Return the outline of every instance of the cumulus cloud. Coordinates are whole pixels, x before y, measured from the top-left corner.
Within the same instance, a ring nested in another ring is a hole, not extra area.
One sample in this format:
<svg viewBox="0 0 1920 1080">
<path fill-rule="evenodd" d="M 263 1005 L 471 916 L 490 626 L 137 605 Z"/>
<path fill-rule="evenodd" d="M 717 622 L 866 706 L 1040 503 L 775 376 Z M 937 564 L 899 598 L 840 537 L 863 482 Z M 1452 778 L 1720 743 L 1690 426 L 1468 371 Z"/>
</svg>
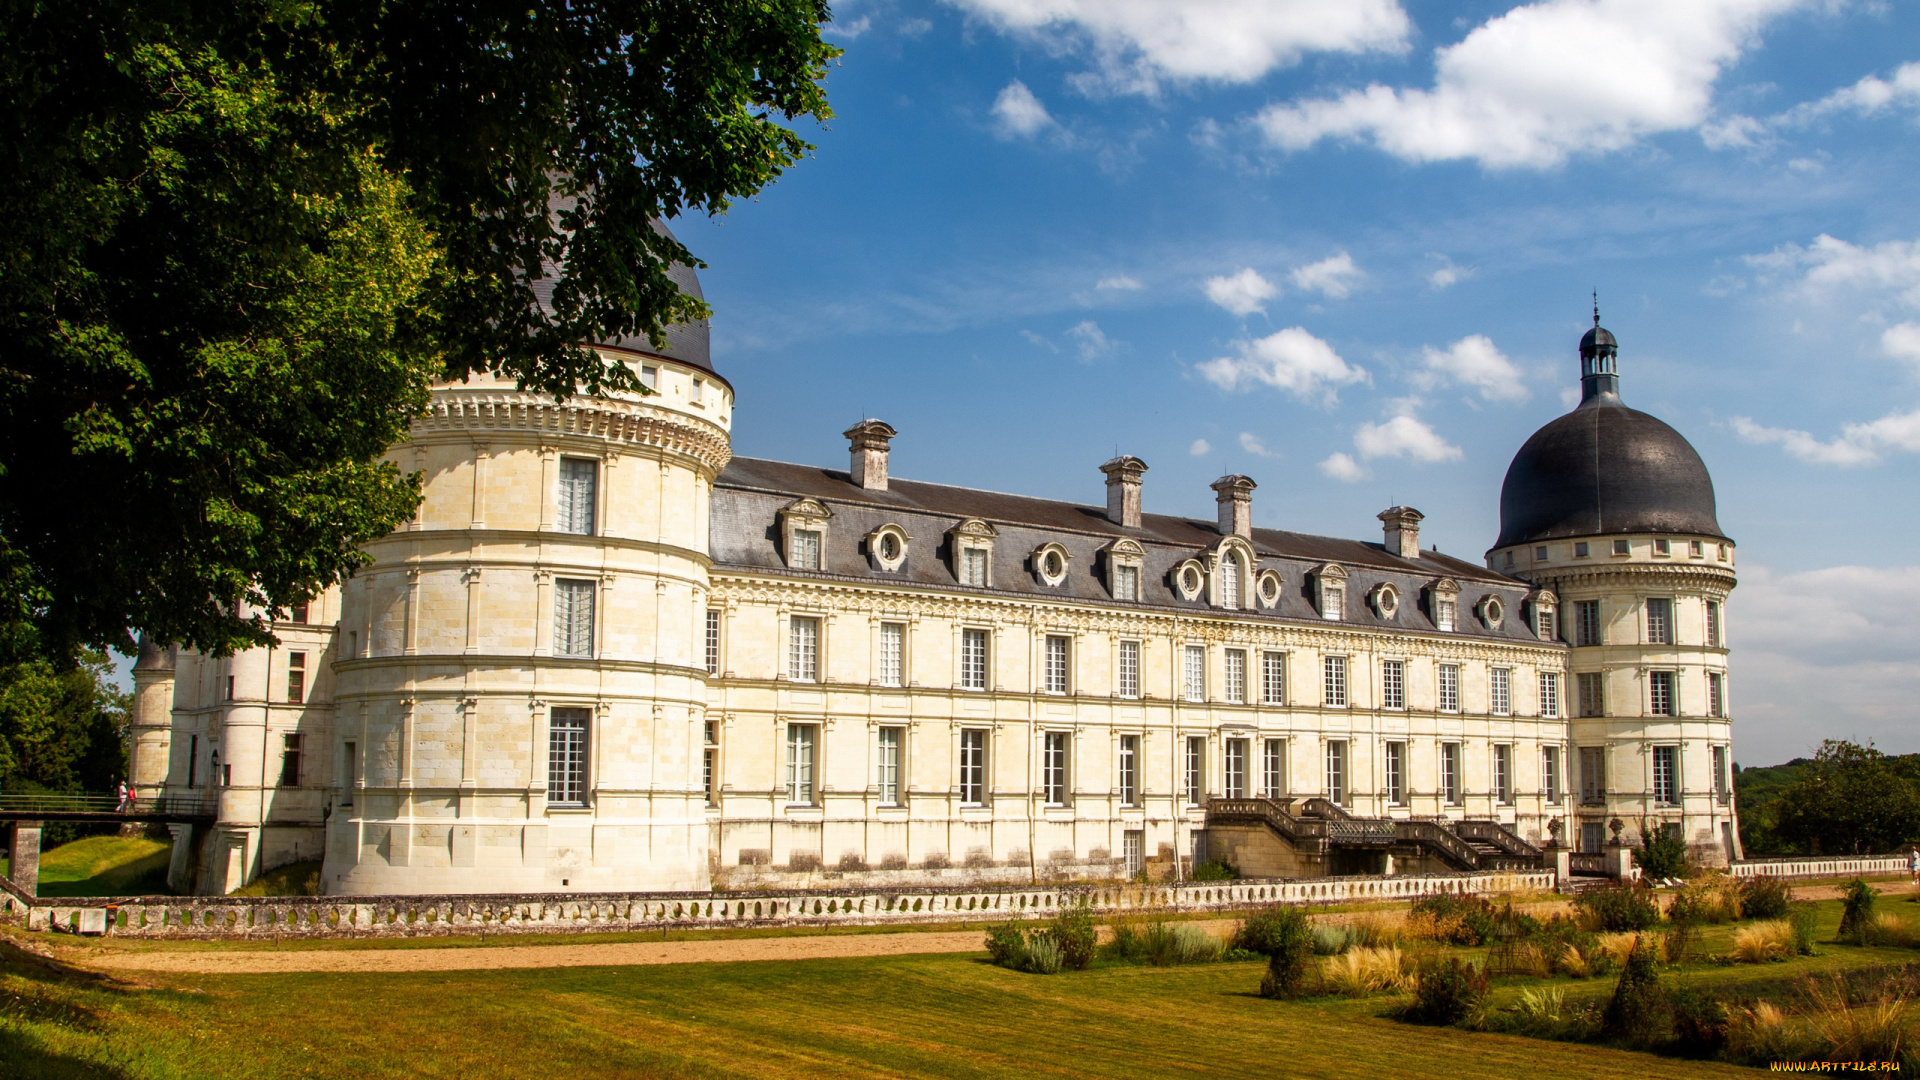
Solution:
<svg viewBox="0 0 1920 1080">
<path fill-rule="evenodd" d="M 1746 417 L 1731 417 L 1730 425 L 1742 440 L 1758 445 L 1777 444 L 1792 457 L 1812 464 L 1857 467 L 1877 464 L 1893 453 L 1920 453 L 1920 408 L 1909 412 L 1892 414 L 1870 422 L 1846 424 L 1837 438 L 1824 441 L 1805 431 L 1764 426 Z"/>
<path fill-rule="evenodd" d="M 1330 406 L 1337 401 L 1338 387 L 1370 380 L 1366 370 L 1347 363 L 1327 342 L 1296 326 L 1258 339 L 1235 342 L 1236 356 L 1215 358 L 1197 365 L 1202 375 L 1227 391 L 1242 391 L 1263 384 L 1279 388 L 1303 400 L 1315 401 Z"/>
<path fill-rule="evenodd" d="M 1883 331 L 1881 338 L 1882 349 L 1889 356 L 1903 361 L 1920 370 L 1920 323 L 1905 322 L 1889 327 Z"/>
<path fill-rule="evenodd" d="M 1441 350 L 1429 345 L 1423 348 L 1423 368 L 1415 374 L 1413 381 L 1424 389 L 1445 385 L 1462 385 L 1476 388 L 1482 398 L 1492 401 L 1524 401 L 1530 397 L 1530 391 L 1524 384 L 1522 373 L 1485 335 L 1470 335 Z"/>
<path fill-rule="evenodd" d="M 1822 233 L 1810 245 L 1784 245 L 1767 254 L 1747 256 L 1745 262 L 1769 274 L 1798 274 L 1797 286 L 1811 294 L 1824 294 L 1839 290 L 1858 292 L 1864 290 L 1897 292 L 1904 303 L 1920 308 L 1920 241 L 1888 241 L 1869 247 L 1855 245 Z"/>
<path fill-rule="evenodd" d="M 1821 99 L 1797 106 L 1776 118 L 1777 122 L 1784 124 L 1803 123 L 1838 112 L 1852 112 L 1863 115 L 1878 113 L 1890 107 L 1920 108 L 1920 62 L 1903 64 L 1887 80 L 1870 75 L 1847 87 L 1841 88 Z"/>
<path fill-rule="evenodd" d="M 1113 351 L 1117 343 L 1107 337 L 1094 321 L 1086 320 L 1069 329 L 1068 336 L 1075 339 L 1080 359 L 1084 362 L 1090 362 Z"/>
<path fill-rule="evenodd" d="M 1362 463 L 1383 458 L 1399 458 L 1421 463 L 1437 463 L 1458 460 L 1463 456 L 1462 449 L 1449 443 L 1415 414 L 1422 401 L 1409 397 L 1389 402 L 1389 416 L 1382 421 L 1362 423 L 1353 436 L 1355 453 L 1336 452 L 1318 464 L 1320 469 L 1330 477 L 1349 483 L 1366 479 L 1370 474 Z"/>
<path fill-rule="evenodd" d="M 1402 50 L 1411 24 L 1396 0 L 1182 0 L 1176 4 L 1166 0 L 946 0 L 1004 31 L 1040 38 L 1057 52 L 1090 52 L 1100 72 L 1089 83 L 1102 89 L 1152 93 L 1161 79 L 1249 83 L 1312 52 L 1355 53 Z"/>
<path fill-rule="evenodd" d="M 1278 453 L 1267 448 L 1261 438 L 1252 432 L 1241 432 L 1238 436 L 1238 441 L 1242 450 L 1259 457 L 1268 458 L 1279 457 Z"/>
<path fill-rule="evenodd" d="M 1210 443 L 1205 438 L 1200 438 L 1193 441 L 1188 451 L 1191 456 L 1203 456 L 1211 452 L 1212 448 Z"/>
<path fill-rule="evenodd" d="M 1372 85 L 1331 97 L 1270 106 L 1255 121 L 1273 146 L 1296 151 L 1328 138 L 1367 142 L 1408 161 L 1476 160 L 1486 168 L 1553 168 L 1573 154 L 1620 150 L 1651 134 L 1697 127 L 1710 119 L 1713 83 L 1752 44 L 1765 22 L 1813 0 L 1695 0 L 1683 4 L 1644 0 L 1545 0 L 1513 8 L 1435 54 L 1436 80 L 1430 89 Z"/>
<path fill-rule="evenodd" d="M 1429 257 L 1440 261 L 1442 265 L 1428 275 L 1427 280 L 1430 288 L 1435 291 L 1441 291 L 1461 281 L 1473 276 L 1476 271 L 1472 268 L 1458 266 L 1444 254 L 1432 253 Z"/>
<path fill-rule="evenodd" d="M 1278 288 L 1252 268 L 1244 268 L 1233 275 L 1211 277 L 1205 282 L 1204 289 L 1211 302 L 1234 314 L 1243 317 L 1258 312 L 1264 313 L 1264 303 L 1278 296 Z"/>
<path fill-rule="evenodd" d="M 991 109 L 997 131 L 1002 138 L 1030 138 L 1053 126 L 1055 122 L 1042 103 L 1022 81 L 1014 80 L 1001 91 Z"/>
<path fill-rule="evenodd" d="M 1290 273 L 1290 279 L 1296 287 L 1306 291 L 1316 291 L 1329 298 L 1345 299 L 1366 275 L 1354 263 L 1348 252 L 1342 251 L 1321 261 L 1296 268 Z"/>
<path fill-rule="evenodd" d="M 1334 479 L 1349 483 L 1357 483 L 1367 478 L 1369 474 L 1352 456 L 1344 452 L 1335 452 L 1318 464 L 1322 472 Z"/>
<path fill-rule="evenodd" d="M 1145 285 L 1134 277 L 1126 275 L 1117 275 L 1100 279 L 1095 288 L 1101 290 L 1130 291 L 1139 291 L 1144 289 Z"/>
</svg>

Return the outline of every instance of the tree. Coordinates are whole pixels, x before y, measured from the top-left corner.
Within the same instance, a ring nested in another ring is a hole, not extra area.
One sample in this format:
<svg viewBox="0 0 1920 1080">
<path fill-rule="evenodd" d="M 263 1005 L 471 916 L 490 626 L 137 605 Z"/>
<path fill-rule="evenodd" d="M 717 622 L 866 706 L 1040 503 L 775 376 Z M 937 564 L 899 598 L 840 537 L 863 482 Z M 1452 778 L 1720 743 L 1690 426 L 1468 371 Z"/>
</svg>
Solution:
<svg viewBox="0 0 1920 1080">
<path fill-rule="evenodd" d="M 1920 837 L 1920 786 L 1875 748 L 1840 740 L 1825 740 L 1812 761 L 1803 767 L 1798 778 L 1781 792 L 1772 806 L 1774 832 L 1784 841 L 1808 854 L 1860 854 L 1890 851 Z"/>
<path fill-rule="evenodd" d="M 270 612 L 307 599 L 363 562 L 357 546 L 398 526 L 417 506 L 418 483 L 379 459 L 425 405 L 430 382 L 489 370 L 556 396 L 634 387 L 634 375 L 578 343 L 648 336 L 708 312 L 669 281 L 668 267 L 693 257 L 654 222 L 690 211 L 716 214 L 775 179 L 811 147 L 780 121 L 831 117 L 820 82 L 836 51 L 818 37 L 831 12 L 821 0 L 463 0 L 410 4 L 373 0 L 97 0 L 81 4 L 0 0 L 0 89 L 10 108 L 0 128 L 0 625 L 0 661 L 130 643 L 128 627 L 217 653 L 270 641 Z M 551 276 L 551 302 L 537 304 L 532 284 Z"/>
<path fill-rule="evenodd" d="M 125 775 L 128 698 L 110 684 L 110 666 L 102 655 L 90 654 L 76 664 L 60 667 L 42 659 L 0 667 L 0 792 L 109 792 Z"/>
</svg>

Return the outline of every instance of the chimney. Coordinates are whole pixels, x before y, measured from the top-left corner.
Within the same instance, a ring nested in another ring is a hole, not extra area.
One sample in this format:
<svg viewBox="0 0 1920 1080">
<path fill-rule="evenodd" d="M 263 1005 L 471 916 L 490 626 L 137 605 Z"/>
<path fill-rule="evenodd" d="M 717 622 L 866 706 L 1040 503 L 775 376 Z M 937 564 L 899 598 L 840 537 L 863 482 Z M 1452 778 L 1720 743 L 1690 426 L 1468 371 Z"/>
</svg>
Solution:
<svg viewBox="0 0 1920 1080">
<path fill-rule="evenodd" d="M 1251 495 L 1257 484 L 1244 475 L 1235 474 L 1222 477 L 1209 486 L 1217 493 L 1218 517 L 1218 529 L 1224 535 L 1236 535 L 1251 540 Z"/>
<path fill-rule="evenodd" d="M 1384 545 L 1387 552 L 1403 558 L 1416 559 L 1420 557 L 1419 526 L 1424 516 L 1419 510 L 1404 506 L 1395 506 L 1377 515 L 1384 525 Z"/>
<path fill-rule="evenodd" d="M 890 440 L 897 435 L 897 431 L 885 422 L 878 420 L 864 420 L 843 432 L 851 444 L 851 464 L 850 469 L 852 482 L 865 490 L 884 491 L 888 489 L 888 460 Z"/>
<path fill-rule="evenodd" d="M 1130 455 L 1123 455 L 1111 459 L 1099 467 L 1106 476 L 1107 504 L 1107 517 L 1114 523 L 1127 528 L 1140 528 L 1142 523 L 1141 494 L 1143 473 L 1149 468 L 1142 460 Z"/>
</svg>

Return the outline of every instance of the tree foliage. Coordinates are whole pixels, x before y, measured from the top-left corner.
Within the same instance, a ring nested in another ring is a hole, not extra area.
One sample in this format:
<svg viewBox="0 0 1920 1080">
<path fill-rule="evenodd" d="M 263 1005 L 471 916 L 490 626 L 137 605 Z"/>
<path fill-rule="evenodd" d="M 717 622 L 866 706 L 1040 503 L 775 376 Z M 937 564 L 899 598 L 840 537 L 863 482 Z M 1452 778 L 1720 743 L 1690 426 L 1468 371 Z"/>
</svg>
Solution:
<svg viewBox="0 0 1920 1080">
<path fill-rule="evenodd" d="M 665 326 L 707 314 L 666 277 L 670 265 L 693 257 L 653 222 L 687 212 L 718 213 L 772 181 L 811 147 L 782 121 L 830 116 L 820 81 L 836 51 L 818 37 L 830 14 L 822 0 L 458 0 L 412 4 L 370 0 L 95 0 L 80 4 L 0 0 L 0 87 L 10 108 L 0 128 L 0 605 L 0 621 L 33 630 L 4 640 L 60 657 L 76 645 L 128 647 L 127 627 L 215 652 L 269 641 L 268 613 L 305 600 L 361 563 L 358 545 L 404 522 L 418 503 L 417 482 L 379 459 L 425 405 L 429 382 L 488 370 L 557 396 L 633 386 L 634 375 L 578 343 L 663 335 Z M 536 303 L 533 282 L 553 277 L 550 304 Z"/>
<path fill-rule="evenodd" d="M 1772 803 L 1772 829 L 1784 843 L 1803 853 L 1836 855 L 1887 852 L 1920 838 L 1920 787 L 1911 761 L 1887 757 L 1872 747 L 1841 740 L 1825 740 L 1816 755 Z"/>
<path fill-rule="evenodd" d="M 40 659 L 0 666 L 0 791 L 15 793 L 40 792 L 109 792 L 124 775 L 128 718 L 126 695 L 112 688 L 109 665 L 104 656 L 89 653 L 77 664 L 58 666 Z"/>
</svg>

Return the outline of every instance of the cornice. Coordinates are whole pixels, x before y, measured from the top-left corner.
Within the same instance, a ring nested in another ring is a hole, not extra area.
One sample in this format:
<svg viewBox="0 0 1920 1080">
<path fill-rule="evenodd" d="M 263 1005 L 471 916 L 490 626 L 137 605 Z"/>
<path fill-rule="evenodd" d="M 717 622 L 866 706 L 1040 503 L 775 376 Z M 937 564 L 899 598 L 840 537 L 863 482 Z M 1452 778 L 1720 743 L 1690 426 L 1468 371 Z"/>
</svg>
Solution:
<svg viewBox="0 0 1920 1080">
<path fill-rule="evenodd" d="M 1624 562 L 1619 564 L 1599 563 L 1588 566 L 1561 566 L 1528 571 L 1525 580 L 1561 593 L 1564 585 L 1597 586 L 1629 584 L 1639 588 L 1681 587 L 1728 593 L 1737 585 L 1737 575 L 1733 569 L 1715 564 Z"/>
<path fill-rule="evenodd" d="M 575 436 L 688 456 L 698 461 L 713 478 L 732 459 L 728 434 L 713 422 L 651 405 L 598 398 L 574 398 L 562 403 L 536 394 L 491 390 L 439 390 L 435 391 L 427 415 L 413 421 L 413 437 L 452 432 L 509 432 L 549 436 Z"/>
</svg>

